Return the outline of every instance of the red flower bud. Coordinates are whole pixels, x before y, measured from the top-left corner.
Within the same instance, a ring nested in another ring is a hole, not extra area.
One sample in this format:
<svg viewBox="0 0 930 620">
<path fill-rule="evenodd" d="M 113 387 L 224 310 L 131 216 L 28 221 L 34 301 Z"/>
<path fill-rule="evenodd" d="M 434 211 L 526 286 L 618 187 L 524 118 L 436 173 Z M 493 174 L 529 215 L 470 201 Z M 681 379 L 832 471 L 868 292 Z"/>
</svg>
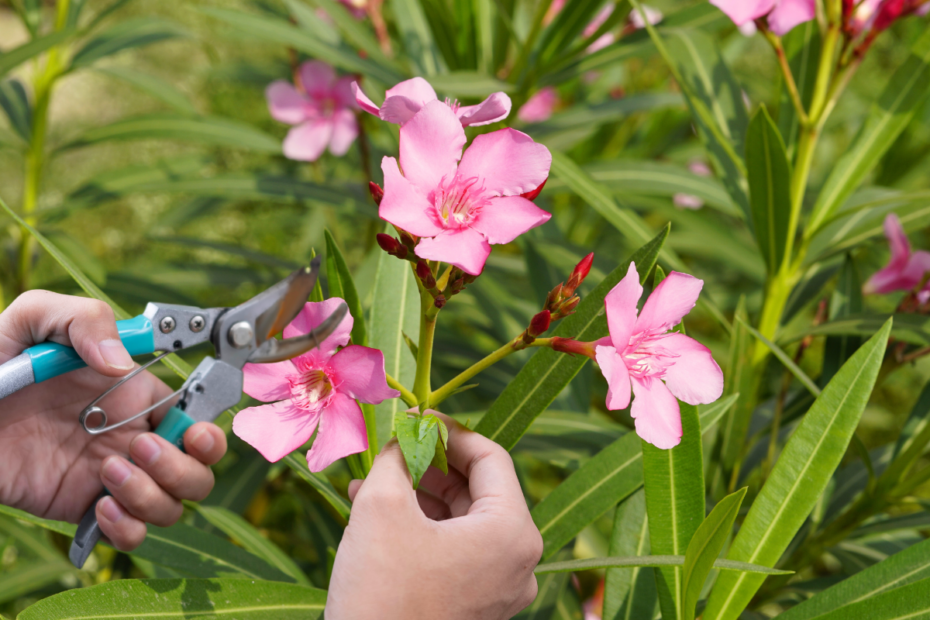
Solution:
<svg viewBox="0 0 930 620">
<path fill-rule="evenodd" d="M 575 354 L 584 355 L 595 360 L 595 348 L 596 342 L 581 342 L 570 338 L 554 337 L 551 345 L 553 350 L 574 355 Z"/>
<path fill-rule="evenodd" d="M 551 321 L 551 314 L 549 310 L 543 310 L 535 315 L 531 320 L 527 333 L 532 337 L 536 337 L 544 333 L 549 329 Z"/>
<path fill-rule="evenodd" d="M 378 245 L 386 252 L 391 255 L 395 255 L 400 247 L 402 247 L 398 241 L 390 235 L 382 233 L 378 233 L 376 237 Z"/>
<path fill-rule="evenodd" d="M 400 241 L 405 247 L 411 251 L 413 251 L 416 245 L 417 241 L 415 237 L 406 231 L 401 230 L 399 231 L 400 237 Z"/>
<path fill-rule="evenodd" d="M 546 308 L 551 311 L 555 311 L 558 305 L 562 298 L 562 290 L 564 285 L 560 283 L 548 294 L 546 301 Z"/>
<path fill-rule="evenodd" d="M 434 304 L 436 308 L 441 309 L 445 306 L 447 301 L 445 297 L 441 294 L 434 299 Z"/>
<path fill-rule="evenodd" d="M 380 206 L 382 200 L 384 196 L 384 190 L 377 184 L 373 182 L 369 182 L 369 190 L 372 197 L 376 205 Z"/>
<path fill-rule="evenodd" d="M 557 313 L 559 318 L 563 318 L 573 313 L 580 302 L 580 298 L 576 296 L 568 299 L 563 302 L 560 306 Z"/>
<path fill-rule="evenodd" d="M 523 196 L 522 197 L 532 201 L 536 199 L 540 194 L 544 187 L 548 179 L 546 179 L 535 189 L 520 195 Z"/>
<path fill-rule="evenodd" d="M 589 274 L 593 260 L 594 254 L 590 253 L 579 262 L 574 269 L 569 279 L 562 292 L 562 297 L 570 297 Z"/>
<path fill-rule="evenodd" d="M 432 289 L 436 287 L 436 281 L 427 263 L 423 260 L 419 260 L 416 265 L 416 271 L 417 275 L 422 282 L 425 288 Z"/>
</svg>

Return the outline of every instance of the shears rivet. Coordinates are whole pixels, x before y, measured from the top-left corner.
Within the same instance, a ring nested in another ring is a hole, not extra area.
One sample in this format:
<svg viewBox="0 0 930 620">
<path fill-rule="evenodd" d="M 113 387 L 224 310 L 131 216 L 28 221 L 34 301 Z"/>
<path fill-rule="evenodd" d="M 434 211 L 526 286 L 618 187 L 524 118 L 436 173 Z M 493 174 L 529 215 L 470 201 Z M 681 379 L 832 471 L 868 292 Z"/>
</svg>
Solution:
<svg viewBox="0 0 930 620">
<path fill-rule="evenodd" d="M 246 321 L 241 321 L 231 326 L 228 337 L 231 344 L 236 348 L 244 348 L 252 342 L 254 334 L 251 324 Z"/>
<path fill-rule="evenodd" d="M 166 334 L 171 332 L 175 329 L 176 325 L 176 320 L 172 317 L 169 316 L 162 319 L 159 324 L 161 332 Z"/>
<path fill-rule="evenodd" d="M 190 321 L 189 327 L 192 332 L 197 333 L 203 330 L 205 326 L 205 319 L 201 316 L 198 315 L 193 317 Z"/>
</svg>

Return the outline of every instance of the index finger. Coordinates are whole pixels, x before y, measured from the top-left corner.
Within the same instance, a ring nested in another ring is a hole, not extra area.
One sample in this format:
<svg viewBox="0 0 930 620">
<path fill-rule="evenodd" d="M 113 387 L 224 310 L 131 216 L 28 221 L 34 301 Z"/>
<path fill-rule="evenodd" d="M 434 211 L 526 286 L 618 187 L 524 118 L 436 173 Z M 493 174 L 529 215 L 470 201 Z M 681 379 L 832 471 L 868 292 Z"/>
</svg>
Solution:
<svg viewBox="0 0 930 620">
<path fill-rule="evenodd" d="M 481 499 L 489 498 L 513 500 L 524 504 L 523 495 L 510 454 L 497 443 L 465 427 L 442 413 L 433 412 L 446 423 L 449 431 L 447 458 L 449 464 L 464 475 L 468 480 L 470 494 L 474 505 Z"/>
</svg>

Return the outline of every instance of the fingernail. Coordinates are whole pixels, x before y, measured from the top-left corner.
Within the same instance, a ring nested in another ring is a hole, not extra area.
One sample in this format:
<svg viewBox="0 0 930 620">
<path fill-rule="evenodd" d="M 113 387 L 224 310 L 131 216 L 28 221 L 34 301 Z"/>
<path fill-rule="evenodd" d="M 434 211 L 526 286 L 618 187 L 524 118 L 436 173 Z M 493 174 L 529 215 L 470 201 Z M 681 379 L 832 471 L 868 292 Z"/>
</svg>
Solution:
<svg viewBox="0 0 930 620">
<path fill-rule="evenodd" d="M 207 428 L 202 428 L 191 440 L 192 445 L 199 453 L 206 453 L 210 451 L 214 445 L 215 441 L 212 435 Z"/>
<path fill-rule="evenodd" d="M 124 485 L 131 475 L 131 471 L 127 464 L 123 462 L 121 458 L 112 458 L 107 460 L 103 467 L 103 474 L 111 486 L 118 488 Z"/>
<path fill-rule="evenodd" d="M 125 514 L 124 512 L 112 497 L 104 497 L 100 503 L 100 510 L 105 518 L 112 523 L 119 522 Z"/>
<path fill-rule="evenodd" d="M 161 454 L 162 450 L 158 443 L 149 434 L 142 434 L 136 438 L 132 447 L 132 451 L 135 456 L 134 461 L 141 462 L 147 465 L 152 465 L 157 461 Z"/>
<path fill-rule="evenodd" d="M 120 340 L 111 339 L 100 342 L 98 346 L 102 357 L 107 365 L 112 368 L 120 370 L 128 370 L 134 368 L 134 362 L 126 349 Z"/>
</svg>

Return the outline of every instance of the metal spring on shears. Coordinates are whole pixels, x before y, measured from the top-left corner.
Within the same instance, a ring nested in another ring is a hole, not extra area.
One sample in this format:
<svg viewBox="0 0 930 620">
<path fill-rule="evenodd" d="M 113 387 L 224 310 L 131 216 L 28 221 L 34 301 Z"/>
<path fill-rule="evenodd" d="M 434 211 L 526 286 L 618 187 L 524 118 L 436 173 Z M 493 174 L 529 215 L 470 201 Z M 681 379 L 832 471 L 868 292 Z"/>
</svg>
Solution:
<svg viewBox="0 0 930 620">
<path fill-rule="evenodd" d="M 118 428 L 146 415 L 162 406 L 186 390 L 186 384 L 170 395 L 155 404 L 123 421 L 107 426 L 108 416 L 103 408 L 96 406 L 100 401 L 122 385 L 171 353 L 167 350 L 122 378 L 91 402 L 80 414 L 79 420 L 85 431 L 92 435 L 98 435 Z M 88 418 L 95 414 L 99 414 L 101 418 L 100 424 L 92 427 L 88 425 Z"/>
</svg>

